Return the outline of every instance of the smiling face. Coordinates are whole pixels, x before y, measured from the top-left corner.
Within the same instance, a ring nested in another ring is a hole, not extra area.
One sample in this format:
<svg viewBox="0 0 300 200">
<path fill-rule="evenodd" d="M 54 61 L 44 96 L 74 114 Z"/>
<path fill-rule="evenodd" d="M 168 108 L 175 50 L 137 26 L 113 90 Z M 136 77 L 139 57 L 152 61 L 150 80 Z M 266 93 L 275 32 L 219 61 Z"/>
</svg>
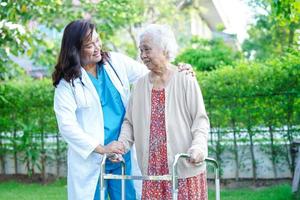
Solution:
<svg viewBox="0 0 300 200">
<path fill-rule="evenodd" d="M 150 70 L 156 72 L 156 71 L 161 69 L 161 68 L 166 66 L 168 62 L 168 60 L 165 53 L 157 41 L 155 41 L 151 35 L 146 35 L 141 39 L 139 47 L 140 51 L 140 57 L 143 62 L 148 68 Z"/>
<path fill-rule="evenodd" d="M 101 55 L 101 51 L 102 43 L 96 31 L 94 29 L 93 32 L 88 31 L 86 36 L 84 40 L 81 48 L 80 57 L 82 65 L 87 66 L 85 65 L 95 64 L 101 61 L 102 57 Z"/>
</svg>

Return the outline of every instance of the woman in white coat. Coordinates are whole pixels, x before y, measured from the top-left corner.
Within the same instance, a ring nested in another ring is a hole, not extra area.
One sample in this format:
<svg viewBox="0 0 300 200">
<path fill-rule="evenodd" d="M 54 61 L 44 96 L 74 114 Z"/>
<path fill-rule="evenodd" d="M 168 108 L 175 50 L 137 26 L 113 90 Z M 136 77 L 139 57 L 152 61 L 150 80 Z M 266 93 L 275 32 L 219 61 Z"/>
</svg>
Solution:
<svg viewBox="0 0 300 200">
<path fill-rule="evenodd" d="M 60 133 L 68 145 L 68 200 L 85 200 L 100 199 L 97 185 L 100 171 L 100 164 L 102 155 L 111 151 L 122 154 L 124 149 L 116 143 L 125 113 L 125 109 L 130 96 L 130 84 L 136 81 L 141 77 L 148 72 L 147 68 L 143 65 L 124 55 L 112 52 L 103 52 L 101 48 L 101 41 L 95 30 L 95 25 L 85 20 L 76 20 L 67 25 L 64 31 L 59 58 L 52 77 L 55 88 L 54 107 Z M 107 181 L 106 187 L 111 200 L 120 199 L 121 186 L 120 181 L 112 181 Z M 126 200 L 139 198 L 141 191 L 135 192 L 132 182 L 126 181 Z M 130 154 L 124 156 L 126 163 L 126 173 L 130 174 L 134 171 L 139 174 L 138 168 Z M 116 174 L 120 173 L 120 164 L 108 162 L 105 169 L 110 173 Z M 190 68 L 182 66 L 180 70 L 191 71 Z"/>
<path fill-rule="evenodd" d="M 123 153 L 122 149 L 117 147 L 113 141 L 117 139 L 123 119 L 130 92 L 130 84 L 132 83 L 147 72 L 146 67 L 130 58 L 121 54 L 103 52 L 101 48 L 101 41 L 95 30 L 95 26 L 88 21 L 84 20 L 78 20 L 67 25 L 64 31 L 58 62 L 52 77 L 55 88 L 54 107 L 60 133 L 68 144 L 68 199 L 73 200 L 86 200 L 99 199 L 99 193 L 96 189 L 100 171 L 101 154 L 107 153 L 112 147 L 116 147 L 120 153 Z M 111 199 L 120 199 L 120 181 L 107 181 L 107 190 Z M 136 199 L 135 190 L 131 181 L 126 182 L 126 199 Z M 120 164 L 108 163 L 106 167 L 110 173 L 120 173 Z M 130 174 L 131 164 L 131 157 L 129 153 L 125 157 L 127 168 L 126 172 Z"/>
</svg>

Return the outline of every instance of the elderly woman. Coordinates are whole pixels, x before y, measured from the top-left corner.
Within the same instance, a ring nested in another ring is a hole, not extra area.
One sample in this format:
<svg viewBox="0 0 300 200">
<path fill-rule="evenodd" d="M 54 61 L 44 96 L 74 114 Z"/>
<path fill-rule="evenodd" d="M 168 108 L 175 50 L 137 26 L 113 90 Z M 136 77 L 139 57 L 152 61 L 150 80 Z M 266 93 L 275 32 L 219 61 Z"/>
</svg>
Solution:
<svg viewBox="0 0 300 200">
<path fill-rule="evenodd" d="M 77 20 L 69 23 L 64 30 L 58 61 L 52 76 L 55 88 L 54 107 L 60 133 L 68 144 L 68 199 L 73 200 L 90 200 L 94 199 L 99 200 L 99 182 L 100 164 L 103 154 L 111 152 L 113 148 L 115 153 L 124 153 L 117 142 L 113 142 L 118 138 L 130 93 L 130 85 L 148 72 L 147 67 L 124 55 L 114 52 L 103 52 L 101 39 L 96 31 L 95 25 L 89 21 L 85 20 Z M 110 180 L 106 182 L 106 194 L 112 200 L 117 200 L 121 198 L 121 183 L 117 180 Z M 123 156 L 126 163 L 126 174 L 139 174 L 139 170 L 134 159 L 135 155 L 132 151 Z M 140 194 L 138 185 L 134 186 L 132 181 L 126 181 L 126 200 L 139 198 Z M 121 174 L 121 167 L 120 163 L 106 162 L 106 173 Z M 190 72 L 187 68 L 184 72 Z"/>
<path fill-rule="evenodd" d="M 174 156 L 178 153 L 190 153 L 190 160 L 183 160 L 178 164 L 179 184 L 179 199 L 207 199 L 206 165 L 196 165 L 201 163 L 207 155 L 207 139 L 209 128 L 209 121 L 205 109 L 203 99 L 200 88 L 195 77 L 185 75 L 176 71 L 176 67 L 170 63 L 173 59 L 175 55 L 177 47 L 173 32 L 167 26 L 159 25 L 149 25 L 140 36 L 140 56 L 143 62 L 148 68 L 150 72 L 140 79 L 135 86 L 129 102 L 119 138 L 120 144 L 122 144 L 127 152 L 135 142 L 137 153 L 138 163 L 143 175 L 161 175 L 170 174 Z M 171 199 L 171 183 L 168 181 L 143 181 L 142 199 Z"/>
</svg>

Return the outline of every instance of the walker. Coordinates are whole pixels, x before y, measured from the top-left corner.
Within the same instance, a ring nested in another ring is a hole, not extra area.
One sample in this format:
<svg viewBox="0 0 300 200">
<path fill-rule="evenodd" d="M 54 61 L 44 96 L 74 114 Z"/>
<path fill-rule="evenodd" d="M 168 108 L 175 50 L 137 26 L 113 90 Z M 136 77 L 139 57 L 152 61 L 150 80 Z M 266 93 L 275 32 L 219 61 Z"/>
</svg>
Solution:
<svg viewBox="0 0 300 200">
<path fill-rule="evenodd" d="M 104 181 L 110 179 L 121 180 L 121 192 L 122 200 L 125 200 L 125 180 L 146 180 L 159 181 L 164 180 L 171 181 L 172 183 L 172 198 L 173 200 L 177 200 L 178 194 L 178 183 L 177 168 L 178 160 L 184 158 L 188 159 L 190 156 L 184 153 L 180 153 L 176 155 L 174 161 L 172 165 L 172 173 L 171 175 L 149 176 L 139 176 L 125 175 L 125 164 L 124 159 L 122 162 L 121 160 L 122 171 L 121 169 L 122 174 L 120 175 L 110 174 L 106 174 L 105 171 L 105 165 L 106 159 L 114 156 L 116 155 L 112 154 L 108 155 L 104 154 L 101 164 L 100 176 L 99 181 L 100 179 L 100 196 L 101 200 L 104 200 L 105 196 L 105 192 Z M 207 157 L 205 160 L 206 163 L 210 164 L 214 167 L 215 179 L 215 184 L 216 200 L 220 200 L 220 187 L 219 170 L 219 166 L 216 160 L 212 158 Z"/>
</svg>

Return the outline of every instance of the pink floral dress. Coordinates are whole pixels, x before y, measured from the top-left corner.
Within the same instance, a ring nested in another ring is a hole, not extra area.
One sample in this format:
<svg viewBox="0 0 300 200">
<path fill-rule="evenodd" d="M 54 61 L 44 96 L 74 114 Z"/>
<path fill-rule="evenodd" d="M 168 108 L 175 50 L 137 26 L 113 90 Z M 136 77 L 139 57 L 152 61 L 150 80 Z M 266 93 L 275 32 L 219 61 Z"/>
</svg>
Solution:
<svg viewBox="0 0 300 200">
<path fill-rule="evenodd" d="M 151 116 L 150 131 L 149 148 L 149 152 L 148 175 L 164 175 L 169 174 L 167 155 L 167 139 L 166 135 L 165 114 L 165 90 L 154 90 L 153 88 L 151 98 Z M 202 174 L 192 177 L 184 179 L 179 179 L 178 184 L 179 184 L 178 199 L 181 200 L 207 200 L 207 189 L 206 174 L 202 172 Z M 172 187 L 170 181 L 143 181 L 142 199 L 147 200 L 149 199 L 154 200 L 167 200 L 172 198 L 172 192 L 171 194 Z"/>
</svg>

